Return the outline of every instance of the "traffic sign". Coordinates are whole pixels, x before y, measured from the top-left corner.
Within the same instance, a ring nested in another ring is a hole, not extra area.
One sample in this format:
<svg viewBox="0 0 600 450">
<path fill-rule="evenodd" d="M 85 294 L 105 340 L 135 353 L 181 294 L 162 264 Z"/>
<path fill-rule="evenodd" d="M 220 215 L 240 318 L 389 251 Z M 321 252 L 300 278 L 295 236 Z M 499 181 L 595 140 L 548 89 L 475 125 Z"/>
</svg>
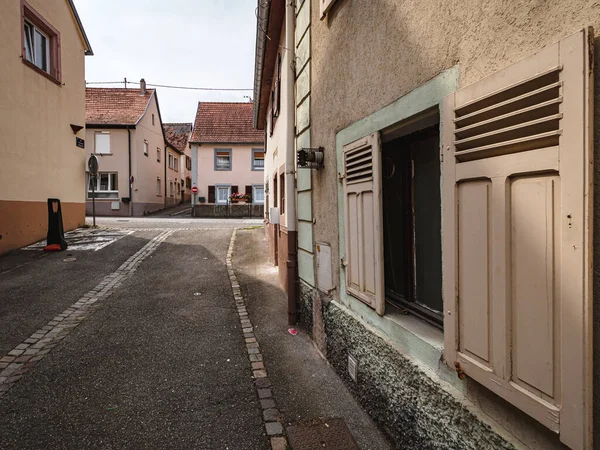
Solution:
<svg viewBox="0 0 600 450">
<path fill-rule="evenodd" d="M 192 191 L 194 194 L 198 193 L 198 189 L 195 185 L 193 188 L 192 186 Z"/>
<path fill-rule="evenodd" d="M 94 155 L 90 155 L 90 157 L 88 161 L 88 169 L 90 173 L 92 176 L 96 176 L 98 173 L 98 158 Z"/>
</svg>

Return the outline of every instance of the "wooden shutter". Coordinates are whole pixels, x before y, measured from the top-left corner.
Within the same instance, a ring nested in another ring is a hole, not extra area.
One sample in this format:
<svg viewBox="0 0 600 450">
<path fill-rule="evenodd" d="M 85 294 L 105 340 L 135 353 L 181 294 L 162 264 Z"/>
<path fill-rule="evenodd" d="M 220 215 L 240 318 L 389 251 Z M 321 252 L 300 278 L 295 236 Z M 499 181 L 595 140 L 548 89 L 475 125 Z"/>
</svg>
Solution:
<svg viewBox="0 0 600 450">
<path fill-rule="evenodd" d="M 381 146 L 379 133 L 365 137 L 343 147 L 343 161 L 344 165 L 343 188 L 345 243 L 346 289 L 348 293 L 356 297 L 376 310 L 381 316 L 385 310 L 384 291 L 384 276 L 382 214 L 381 183 Z"/>
<path fill-rule="evenodd" d="M 208 186 L 208 203 L 215 203 L 215 186 Z"/>
<path fill-rule="evenodd" d="M 252 197 L 252 185 L 246 185 L 245 188 L 245 195 Z"/>
<path fill-rule="evenodd" d="M 239 188 L 238 185 L 232 185 L 231 187 L 231 191 L 232 195 L 233 193 L 237 193 L 239 192 Z"/>
<path fill-rule="evenodd" d="M 336 0 L 319 0 L 320 6 L 320 18 L 323 19 L 335 1 Z"/>
<path fill-rule="evenodd" d="M 590 125 L 592 121 L 590 48 L 586 31 L 581 31 L 512 66 L 448 96 L 443 105 L 444 129 L 443 198 L 444 246 L 445 357 L 448 362 L 559 434 L 562 442 L 574 449 L 591 449 L 592 366 L 591 291 L 591 205 L 593 180 Z"/>
</svg>

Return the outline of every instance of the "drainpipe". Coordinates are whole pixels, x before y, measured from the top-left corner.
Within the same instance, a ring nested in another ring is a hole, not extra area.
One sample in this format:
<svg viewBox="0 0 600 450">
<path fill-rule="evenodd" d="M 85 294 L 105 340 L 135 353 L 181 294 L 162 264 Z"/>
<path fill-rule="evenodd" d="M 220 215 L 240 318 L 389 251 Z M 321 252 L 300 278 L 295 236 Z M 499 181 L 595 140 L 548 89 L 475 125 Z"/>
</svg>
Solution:
<svg viewBox="0 0 600 450">
<path fill-rule="evenodd" d="M 164 170 L 164 187 L 165 185 L 164 192 L 164 208 L 168 207 L 167 206 L 167 155 L 167 146 L 165 146 L 164 149 L 164 156 L 163 160 Z"/>
<path fill-rule="evenodd" d="M 132 166 L 131 143 L 131 137 L 130 130 L 129 126 L 126 127 L 128 135 L 128 162 L 129 166 L 128 171 L 129 176 L 128 180 L 129 192 L 129 212 L 130 216 L 133 216 L 133 212 L 132 185 L 131 179 L 132 175 Z"/>
<path fill-rule="evenodd" d="M 286 208 L 285 213 L 287 219 L 288 239 L 288 257 L 286 262 L 287 272 L 288 307 L 288 322 L 291 326 L 297 322 L 298 278 L 297 263 L 297 215 L 295 201 L 295 100 L 294 96 L 295 66 L 295 4 L 294 0 L 286 0 L 285 20 L 286 30 L 285 36 L 287 80 L 285 84 L 286 114 L 285 130 L 286 142 L 285 187 Z"/>
</svg>

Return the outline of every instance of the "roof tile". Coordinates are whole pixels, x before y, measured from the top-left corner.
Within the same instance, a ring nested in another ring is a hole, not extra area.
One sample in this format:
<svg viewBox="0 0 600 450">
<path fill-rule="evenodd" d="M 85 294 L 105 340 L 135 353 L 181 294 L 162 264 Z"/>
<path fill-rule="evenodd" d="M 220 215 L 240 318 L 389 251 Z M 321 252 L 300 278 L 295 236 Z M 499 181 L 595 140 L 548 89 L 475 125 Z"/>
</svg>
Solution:
<svg viewBox="0 0 600 450">
<path fill-rule="evenodd" d="M 141 95 L 139 89 L 111 88 L 86 88 L 86 124 L 127 125 L 135 125 L 143 115 L 154 91 L 153 89 L 148 89 L 144 95 Z"/>
<path fill-rule="evenodd" d="M 264 143 L 264 132 L 253 128 L 252 123 L 253 103 L 230 103 L 208 102 L 199 102 L 192 136 L 189 142 L 198 143 Z"/>
<path fill-rule="evenodd" d="M 192 128 L 192 123 L 164 123 L 163 126 L 165 134 L 166 139 L 168 144 L 180 151 L 183 152 L 185 151 Z"/>
</svg>

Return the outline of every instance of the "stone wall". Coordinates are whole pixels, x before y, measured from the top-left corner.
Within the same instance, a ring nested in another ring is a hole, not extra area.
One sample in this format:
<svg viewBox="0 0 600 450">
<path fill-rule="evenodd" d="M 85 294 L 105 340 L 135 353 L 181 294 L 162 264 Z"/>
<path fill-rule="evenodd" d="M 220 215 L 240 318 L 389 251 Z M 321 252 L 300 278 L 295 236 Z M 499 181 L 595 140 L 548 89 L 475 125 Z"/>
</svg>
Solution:
<svg viewBox="0 0 600 450">
<path fill-rule="evenodd" d="M 240 218 L 245 217 L 264 218 L 264 205 L 240 204 L 221 205 L 209 204 L 200 204 L 195 206 L 195 217 L 199 217 Z"/>
</svg>

